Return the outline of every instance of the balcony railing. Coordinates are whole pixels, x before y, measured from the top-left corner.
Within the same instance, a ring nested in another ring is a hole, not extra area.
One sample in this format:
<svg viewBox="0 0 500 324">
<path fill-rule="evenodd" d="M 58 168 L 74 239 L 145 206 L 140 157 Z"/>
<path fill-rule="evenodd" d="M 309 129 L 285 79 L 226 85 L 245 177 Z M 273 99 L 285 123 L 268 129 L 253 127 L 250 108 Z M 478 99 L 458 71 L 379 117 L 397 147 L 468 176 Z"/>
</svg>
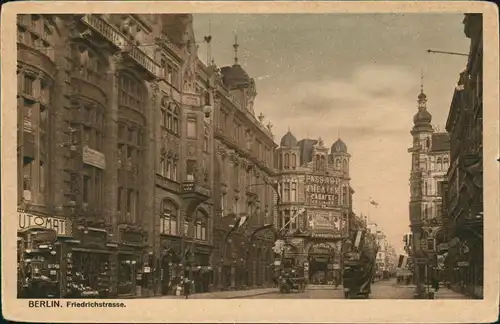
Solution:
<svg viewBox="0 0 500 324">
<path fill-rule="evenodd" d="M 185 193 L 191 193 L 198 194 L 203 196 L 207 196 L 207 197 L 211 195 L 211 190 L 198 184 L 193 181 L 187 181 L 182 183 L 182 191 Z"/>
<path fill-rule="evenodd" d="M 124 52 L 138 64 L 154 77 L 159 76 L 159 65 L 143 51 L 133 44 L 113 26 L 98 16 L 90 14 L 85 14 L 82 20 L 85 24 L 90 27 L 118 48 Z"/>
<path fill-rule="evenodd" d="M 126 38 L 115 28 L 107 22 L 98 16 L 90 14 L 86 14 L 82 19 L 83 22 L 94 30 L 101 34 L 102 36 L 116 46 L 117 48 L 121 49 L 129 43 Z"/>
<path fill-rule="evenodd" d="M 130 57 L 137 63 L 141 66 L 150 74 L 154 77 L 159 76 L 159 67 L 157 63 L 143 51 L 137 47 L 131 44 L 128 44 L 124 51 Z"/>
</svg>

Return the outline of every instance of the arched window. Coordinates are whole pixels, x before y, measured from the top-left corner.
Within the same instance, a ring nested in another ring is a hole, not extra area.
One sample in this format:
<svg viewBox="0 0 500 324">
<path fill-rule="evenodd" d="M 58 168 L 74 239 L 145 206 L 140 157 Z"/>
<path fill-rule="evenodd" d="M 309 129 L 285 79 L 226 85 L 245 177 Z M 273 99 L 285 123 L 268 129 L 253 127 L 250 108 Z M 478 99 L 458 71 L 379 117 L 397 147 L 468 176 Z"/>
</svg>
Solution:
<svg viewBox="0 0 500 324">
<path fill-rule="evenodd" d="M 443 162 L 443 167 L 445 171 L 448 170 L 449 166 L 449 161 L 448 157 L 444 157 Z"/>
<path fill-rule="evenodd" d="M 179 122 L 180 118 L 179 113 L 179 109 L 178 105 L 173 103 L 174 102 L 170 102 L 166 107 L 166 119 L 165 124 L 168 131 L 176 135 L 180 134 L 179 133 Z"/>
<path fill-rule="evenodd" d="M 145 99 L 146 98 L 144 84 L 128 73 L 122 72 L 119 77 L 118 84 L 120 104 L 131 108 L 137 110 L 142 111 L 144 107 Z"/>
<path fill-rule="evenodd" d="M 438 157 L 436 161 L 436 169 L 439 171 L 443 170 L 443 167 L 441 158 Z"/>
<path fill-rule="evenodd" d="M 429 149 L 430 147 L 430 139 L 428 136 L 426 139 L 426 148 Z"/>
<path fill-rule="evenodd" d="M 174 235 L 178 235 L 178 215 L 179 211 L 177 205 L 169 199 L 164 199 L 161 206 L 160 221 L 160 234 Z"/>
<path fill-rule="evenodd" d="M 195 236 L 196 240 L 200 240 L 205 241 L 209 238 L 207 238 L 207 233 L 208 217 L 206 213 L 202 210 L 198 209 L 196 212 L 195 234 Z"/>
<path fill-rule="evenodd" d="M 295 169 L 297 164 L 297 159 L 296 154 L 292 154 L 291 157 L 292 161 L 291 159 L 291 163 L 292 169 Z"/>
<path fill-rule="evenodd" d="M 336 159 L 335 162 L 335 168 L 336 170 L 340 170 L 341 168 L 341 161 L 340 159 Z"/>
<path fill-rule="evenodd" d="M 343 161 L 343 171 L 345 172 L 349 171 L 348 170 L 347 160 L 345 158 Z"/>
<path fill-rule="evenodd" d="M 326 169 L 326 159 L 324 155 L 322 155 L 321 158 L 320 166 L 320 170 L 325 171 Z"/>
<path fill-rule="evenodd" d="M 318 154 L 316 154 L 315 159 L 315 168 L 316 170 L 320 170 L 321 165 L 320 164 L 320 155 Z"/>
<path fill-rule="evenodd" d="M 290 155 L 287 153 L 285 153 L 284 158 L 284 167 L 285 169 L 289 169 L 290 165 Z"/>
</svg>

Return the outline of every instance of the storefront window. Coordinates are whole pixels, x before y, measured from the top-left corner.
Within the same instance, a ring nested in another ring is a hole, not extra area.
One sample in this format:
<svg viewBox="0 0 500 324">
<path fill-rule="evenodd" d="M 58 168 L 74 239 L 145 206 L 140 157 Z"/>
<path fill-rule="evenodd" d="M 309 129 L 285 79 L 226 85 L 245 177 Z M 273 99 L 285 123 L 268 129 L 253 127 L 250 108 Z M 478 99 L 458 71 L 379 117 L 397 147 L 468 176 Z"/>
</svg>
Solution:
<svg viewBox="0 0 500 324">
<path fill-rule="evenodd" d="M 73 282 L 78 285 L 79 284 L 99 292 L 109 288 L 109 254 L 75 251 L 72 253 L 73 263 Z"/>
<path fill-rule="evenodd" d="M 118 256 L 118 295 L 129 295 L 135 293 L 135 278 L 136 270 L 138 265 L 135 256 L 131 255 L 122 255 L 124 254 Z"/>
</svg>

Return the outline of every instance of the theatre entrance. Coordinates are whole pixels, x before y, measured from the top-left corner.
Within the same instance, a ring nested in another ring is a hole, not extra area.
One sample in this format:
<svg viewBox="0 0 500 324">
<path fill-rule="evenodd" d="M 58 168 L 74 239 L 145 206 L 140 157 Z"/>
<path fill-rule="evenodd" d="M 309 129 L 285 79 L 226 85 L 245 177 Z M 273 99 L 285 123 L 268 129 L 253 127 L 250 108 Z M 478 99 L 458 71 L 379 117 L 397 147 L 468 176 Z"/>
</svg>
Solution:
<svg viewBox="0 0 500 324">
<path fill-rule="evenodd" d="M 333 250 L 331 246 L 327 244 L 321 243 L 312 246 L 309 250 L 308 256 L 309 270 L 309 283 L 315 285 L 324 285 L 333 284 L 334 279 L 333 264 Z"/>
</svg>

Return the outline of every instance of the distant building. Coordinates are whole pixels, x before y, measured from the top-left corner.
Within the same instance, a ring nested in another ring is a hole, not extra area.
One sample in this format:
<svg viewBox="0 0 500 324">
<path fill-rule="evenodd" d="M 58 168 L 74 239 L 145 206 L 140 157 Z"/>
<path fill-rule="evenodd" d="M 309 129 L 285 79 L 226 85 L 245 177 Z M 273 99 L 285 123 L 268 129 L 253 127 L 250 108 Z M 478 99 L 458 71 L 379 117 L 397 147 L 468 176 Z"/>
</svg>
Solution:
<svg viewBox="0 0 500 324">
<path fill-rule="evenodd" d="M 349 223 L 352 212 L 352 196 L 354 192 L 350 186 L 349 163 L 350 155 L 344 142 L 340 138 L 328 149 L 321 138 L 317 140 L 305 139 L 298 141 L 290 131 L 281 138 L 280 146 L 276 151 L 275 164 L 278 173 L 277 177 L 281 190 L 281 202 L 275 223 L 278 229 L 283 229 L 286 234 L 286 241 L 284 257 L 284 267 L 291 266 L 303 267 L 305 275 L 310 283 L 321 284 L 330 284 L 341 281 L 342 257 L 342 242 L 349 236 Z M 304 212 L 300 213 L 303 207 Z"/>
<path fill-rule="evenodd" d="M 418 98 L 418 111 L 413 118 L 414 124 L 411 134 L 413 138 L 413 145 L 408 151 L 412 156 L 412 161 L 410 179 L 410 201 L 409 206 L 410 226 L 413 234 L 413 258 L 415 258 L 415 277 L 419 292 L 422 288 L 427 273 L 427 278 L 433 275 L 431 269 L 435 266 L 436 236 L 442 227 L 442 196 L 440 192 L 442 187 L 440 183 L 445 179 L 449 163 L 449 137 L 447 133 L 436 132 L 431 124 L 432 116 L 427 109 L 427 97 L 422 88 Z"/>
</svg>

